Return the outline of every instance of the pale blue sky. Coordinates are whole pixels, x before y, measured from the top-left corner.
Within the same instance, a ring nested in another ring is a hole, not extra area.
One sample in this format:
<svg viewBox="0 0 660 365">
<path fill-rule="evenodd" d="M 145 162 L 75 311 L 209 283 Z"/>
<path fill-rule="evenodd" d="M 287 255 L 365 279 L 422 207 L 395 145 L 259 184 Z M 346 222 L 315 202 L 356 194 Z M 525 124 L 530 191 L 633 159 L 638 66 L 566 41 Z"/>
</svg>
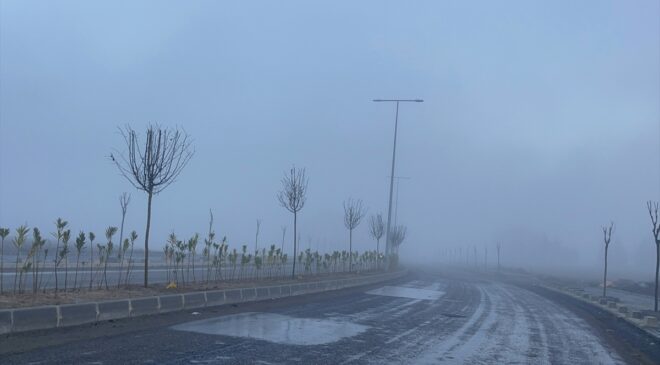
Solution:
<svg viewBox="0 0 660 365">
<path fill-rule="evenodd" d="M 401 184 L 399 220 L 409 226 L 406 256 L 454 245 L 493 245 L 497 239 L 510 247 L 512 261 L 531 253 L 533 260 L 595 265 L 600 262 L 600 226 L 612 219 L 617 223 L 615 258 L 622 269 L 648 265 L 654 255 L 644 201 L 659 198 L 660 60 L 659 1 L 323 1 L 167 1 L 0 1 L 0 225 L 14 227 L 24 222 L 48 231 L 59 215 L 69 220 L 74 228 L 101 232 L 106 226 L 120 224 L 119 195 L 124 190 L 134 194 L 126 225 L 143 235 L 146 207 L 144 194 L 134 191 L 105 157 L 122 143 L 116 126 L 129 123 L 141 131 L 148 122 L 182 126 L 195 140 L 196 155 L 177 182 L 154 199 L 153 243 L 157 248 L 173 228 L 183 236 L 206 230 L 208 208 L 214 209 L 217 231 L 235 245 L 253 242 L 255 218 L 262 218 L 262 242 L 280 242 L 280 225 L 291 225 L 289 216 L 275 198 L 282 172 L 294 164 L 309 169 L 309 201 L 301 215 L 302 247 L 311 235 L 313 248 L 345 248 L 347 237 L 342 221 L 342 200 L 350 196 L 363 199 L 371 213 L 386 210 L 394 108 L 370 99 L 394 97 L 424 98 L 426 103 L 402 106 L 398 174 L 413 177 Z M 365 223 L 356 233 L 358 249 L 372 248 Z M 545 238 L 563 248 L 549 249 Z"/>
</svg>

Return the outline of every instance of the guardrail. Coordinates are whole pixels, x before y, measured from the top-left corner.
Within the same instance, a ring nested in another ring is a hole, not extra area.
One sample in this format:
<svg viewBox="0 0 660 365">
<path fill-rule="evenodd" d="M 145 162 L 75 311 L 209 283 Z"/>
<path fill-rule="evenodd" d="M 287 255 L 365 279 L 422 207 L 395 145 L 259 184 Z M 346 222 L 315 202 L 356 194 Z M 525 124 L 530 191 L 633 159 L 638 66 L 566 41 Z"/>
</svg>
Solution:
<svg viewBox="0 0 660 365">
<path fill-rule="evenodd" d="M 404 276 L 408 271 L 403 270 L 391 273 L 378 274 L 361 277 L 267 286 L 204 291 L 156 296 L 131 298 L 108 301 L 43 306 L 0 310 L 0 334 L 5 334 L 73 326 L 110 320 L 135 317 L 222 305 L 279 298 L 340 289 L 370 284 L 390 280 Z"/>
</svg>

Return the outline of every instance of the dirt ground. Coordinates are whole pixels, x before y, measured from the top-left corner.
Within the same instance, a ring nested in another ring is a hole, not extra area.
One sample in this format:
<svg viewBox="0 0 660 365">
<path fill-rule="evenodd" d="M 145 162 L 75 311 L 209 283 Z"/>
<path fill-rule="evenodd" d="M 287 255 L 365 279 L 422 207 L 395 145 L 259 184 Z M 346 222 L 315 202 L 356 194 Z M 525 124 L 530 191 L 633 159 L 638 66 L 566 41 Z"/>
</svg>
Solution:
<svg viewBox="0 0 660 365">
<path fill-rule="evenodd" d="M 352 274 L 342 273 L 340 274 L 325 274 L 309 276 L 300 276 L 296 279 L 264 279 L 256 280 L 224 281 L 213 283 L 186 283 L 186 285 L 175 288 L 166 288 L 166 284 L 151 284 L 149 288 L 138 285 L 124 286 L 120 288 L 112 287 L 108 290 L 103 289 L 81 290 L 55 293 L 52 289 L 44 293 L 33 294 L 29 293 L 19 294 L 5 293 L 0 296 L 0 309 L 76 303 L 81 303 L 117 299 L 143 297 L 167 294 L 173 294 L 207 290 L 228 289 L 240 287 L 251 287 L 277 285 L 306 282 L 307 281 L 326 280 L 368 275 L 375 273 L 356 273 Z"/>
</svg>

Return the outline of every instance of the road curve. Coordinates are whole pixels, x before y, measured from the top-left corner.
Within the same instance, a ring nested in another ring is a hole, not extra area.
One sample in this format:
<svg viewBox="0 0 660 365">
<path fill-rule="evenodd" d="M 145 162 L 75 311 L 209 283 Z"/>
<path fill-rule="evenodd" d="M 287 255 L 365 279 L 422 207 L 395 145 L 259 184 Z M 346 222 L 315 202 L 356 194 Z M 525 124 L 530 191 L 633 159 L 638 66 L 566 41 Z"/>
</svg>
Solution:
<svg viewBox="0 0 660 365">
<path fill-rule="evenodd" d="M 587 322 L 563 306 L 518 286 L 465 274 L 442 273 L 442 275 L 418 274 L 395 283 L 232 306 L 207 308 L 196 314 L 185 312 L 74 328 L 14 335 L 0 340 L 0 357 L 3 363 L 54 363 L 103 364 L 126 363 L 188 364 L 201 363 L 235 364 L 252 363 L 275 364 L 293 363 L 308 364 L 619 364 L 625 361 Z"/>
</svg>

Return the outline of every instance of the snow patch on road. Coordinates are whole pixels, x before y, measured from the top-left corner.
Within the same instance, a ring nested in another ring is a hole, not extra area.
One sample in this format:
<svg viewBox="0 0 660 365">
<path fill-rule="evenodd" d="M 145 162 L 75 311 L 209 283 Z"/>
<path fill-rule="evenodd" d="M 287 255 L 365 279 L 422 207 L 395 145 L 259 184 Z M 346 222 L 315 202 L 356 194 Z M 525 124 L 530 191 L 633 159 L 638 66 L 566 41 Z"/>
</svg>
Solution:
<svg viewBox="0 0 660 365">
<path fill-rule="evenodd" d="M 407 298 L 411 299 L 426 300 L 437 300 L 441 298 L 444 294 L 442 291 L 425 289 L 396 286 L 385 286 L 373 290 L 367 291 L 366 294 L 374 295 L 389 296 Z"/>
<path fill-rule="evenodd" d="M 180 331 L 187 331 L 213 335 L 220 335 L 258 339 L 280 344 L 303 345 L 317 345 L 335 342 L 347 337 L 352 337 L 365 331 L 370 327 L 354 323 L 330 319 L 306 318 L 297 318 L 279 314 L 250 312 L 233 315 L 224 316 L 184 323 L 170 328 Z"/>
</svg>

